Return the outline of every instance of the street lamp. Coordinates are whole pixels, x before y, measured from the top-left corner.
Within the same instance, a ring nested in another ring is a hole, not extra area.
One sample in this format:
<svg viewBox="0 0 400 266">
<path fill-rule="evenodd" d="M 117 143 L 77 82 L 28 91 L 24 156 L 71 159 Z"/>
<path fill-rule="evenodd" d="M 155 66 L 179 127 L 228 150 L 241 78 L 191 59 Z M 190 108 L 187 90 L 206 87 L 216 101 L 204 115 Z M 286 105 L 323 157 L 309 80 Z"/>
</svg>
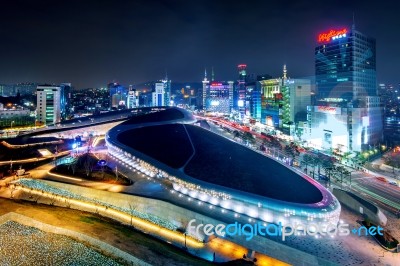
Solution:
<svg viewBox="0 0 400 266">
<path fill-rule="evenodd" d="M 11 121 L 10 126 L 11 131 L 12 129 L 13 123 L 15 123 L 15 121 Z"/>
</svg>

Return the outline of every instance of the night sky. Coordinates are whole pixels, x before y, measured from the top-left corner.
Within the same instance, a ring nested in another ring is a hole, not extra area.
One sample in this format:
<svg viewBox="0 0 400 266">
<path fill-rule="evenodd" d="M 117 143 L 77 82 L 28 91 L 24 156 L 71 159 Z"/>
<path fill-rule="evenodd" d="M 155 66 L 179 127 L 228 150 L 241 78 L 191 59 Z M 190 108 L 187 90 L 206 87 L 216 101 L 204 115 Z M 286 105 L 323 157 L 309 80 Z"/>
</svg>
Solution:
<svg viewBox="0 0 400 266">
<path fill-rule="evenodd" d="M 44 82 L 51 83 L 70 82 L 77 88 L 104 86 L 111 81 L 117 81 L 124 85 L 134 84 L 164 78 L 166 70 L 172 82 L 201 81 L 206 66 L 209 73 L 213 65 L 217 80 L 233 80 L 237 78 L 236 65 L 242 63 L 248 64 L 248 73 L 281 75 L 283 64 L 287 64 L 289 76 L 295 78 L 314 76 L 314 48 L 317 34 L 328 29 L 351 25 L 354 11 L 357 30 L 377 39 L 377 70 L 378 82 L 399 83 L 400 55 L 400 30 L 399 5 L 397 1 L 253 1 L 249 0 L 235 1 L 150 1 L 112 1 L 90 0 L 24 1 L 10 0 L 0 3 L 0 84 L 23 82 Z"/>
</svg>

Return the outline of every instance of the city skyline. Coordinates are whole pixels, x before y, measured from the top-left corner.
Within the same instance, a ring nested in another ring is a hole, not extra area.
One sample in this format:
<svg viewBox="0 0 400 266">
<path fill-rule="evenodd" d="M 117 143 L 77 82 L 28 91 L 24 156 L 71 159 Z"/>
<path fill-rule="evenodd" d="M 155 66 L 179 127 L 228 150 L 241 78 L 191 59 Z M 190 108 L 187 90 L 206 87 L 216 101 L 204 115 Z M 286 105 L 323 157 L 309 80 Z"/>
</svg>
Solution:
<svg viewBox="0 0 400 266">
<path fill-rule="evenodd" d="M 351 27 L 354 13 L 356 28 L 377 39 L 377 81 L 398 84 L 396 71 L 399 67 L 398 55 L 393 54 L 400 37 L 389 33 L 398 23 L 395 16 L 395 1 L 387 3 L 386 8 L 373 3 L 355 1 L 342 5 L 312 1 L 291 1 L 266 3 L 261 1 L 252 1 L 244 3 L 233 3 L 225 1 L 201 1 L 188 3 L 181 1 L 120 1 L 116 2 L 76 1 L 60 2 L 42 1 L 33 3 L 7 2 L 1 12 L 2 35 L 6 37 L 1 54 L 0 73 L 0 83 L 37 82 L 53 83 L 70 82 L 77 88 L 100 87 L 114 80 L 123 84 L 136 84 L 163 78 L 167 72 L 171 80 L 178 82 L 201 82 L 206 66 L 209 74 L 213 66 L 216 80 L 231 80 L 237 78 L 236 65 L 242 63 L 248 64 L 248 73 L 265 74 L 280 76 L 283 64 L 287 64 L 289 77 L 306 77 L 315 75 L 313 55 L 318 33 L 334 28 Z"/>
</svg>

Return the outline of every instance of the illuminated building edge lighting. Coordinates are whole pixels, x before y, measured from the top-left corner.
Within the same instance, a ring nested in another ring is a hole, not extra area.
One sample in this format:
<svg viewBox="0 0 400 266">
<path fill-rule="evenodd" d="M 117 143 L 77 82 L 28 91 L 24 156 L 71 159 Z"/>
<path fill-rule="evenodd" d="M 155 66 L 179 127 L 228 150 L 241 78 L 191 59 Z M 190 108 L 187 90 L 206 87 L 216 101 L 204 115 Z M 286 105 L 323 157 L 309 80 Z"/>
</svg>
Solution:
<svg viewBox="0 0 400 266">
<path fill-rule="evenodd" d="M 171 168 L 140 152 L 123 144 L 117 140 L 117 135 L 127 130 L 147 125 L 149 124 L 139 124 L 137 125 L 118 125 L 107 132 L 106 139 L 109 154 L 114 157 L 124 165 L 129 168 L 138 170 L 150 178 L 159 178 L 171 183 L 173 190 L 187 196 L 195 204 L 209 204 L 210 208 L 219 207 L 223 210 L 231 211 L 238 215 L 242 214 L 261 221 L 271 223 L 293 224 L 300 223 L 325 223 L 338 224 L 341 208 L 340 203 L 332 194 L 316 181 L 303 174 L 296 172 L 319 189 L 322 195 L 322 200 L 316 203 L 308 204 L 304 204 L 282 201 L 213 184 L 193 178 L 185 174 L 183 171 Z M 194 118 L 185 116 L 181 121 L 173 121 L 174 123 L 178 122 L 191 124 L 195 122 Z M 162 121 L 156 123 L 152 122 L 151 125 L 158 125 L 171 123 L 171 121 Z"/>
</svg>

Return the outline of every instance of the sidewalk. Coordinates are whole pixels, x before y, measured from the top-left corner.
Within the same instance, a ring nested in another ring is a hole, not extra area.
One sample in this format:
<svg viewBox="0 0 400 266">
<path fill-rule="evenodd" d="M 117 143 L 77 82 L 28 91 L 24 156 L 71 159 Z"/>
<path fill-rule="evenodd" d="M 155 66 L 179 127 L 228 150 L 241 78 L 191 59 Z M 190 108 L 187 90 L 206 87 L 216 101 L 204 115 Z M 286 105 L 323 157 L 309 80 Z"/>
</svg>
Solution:
<svg viewBox="0 0 400 266">
<path fill-rule="evenodd" d="M 388 180 L 399 181 L 400 169 L 396 168 L 388 169 L 386 168 L 392 168 L 389 166 L 384 167 L 384 163 L 382 159 L 380 158 L 381 159 L 377 159 L 369 163 L 369 164 L 367 167 L 369 170 L 381 175 L 388 179 Z"/>
</svg>

